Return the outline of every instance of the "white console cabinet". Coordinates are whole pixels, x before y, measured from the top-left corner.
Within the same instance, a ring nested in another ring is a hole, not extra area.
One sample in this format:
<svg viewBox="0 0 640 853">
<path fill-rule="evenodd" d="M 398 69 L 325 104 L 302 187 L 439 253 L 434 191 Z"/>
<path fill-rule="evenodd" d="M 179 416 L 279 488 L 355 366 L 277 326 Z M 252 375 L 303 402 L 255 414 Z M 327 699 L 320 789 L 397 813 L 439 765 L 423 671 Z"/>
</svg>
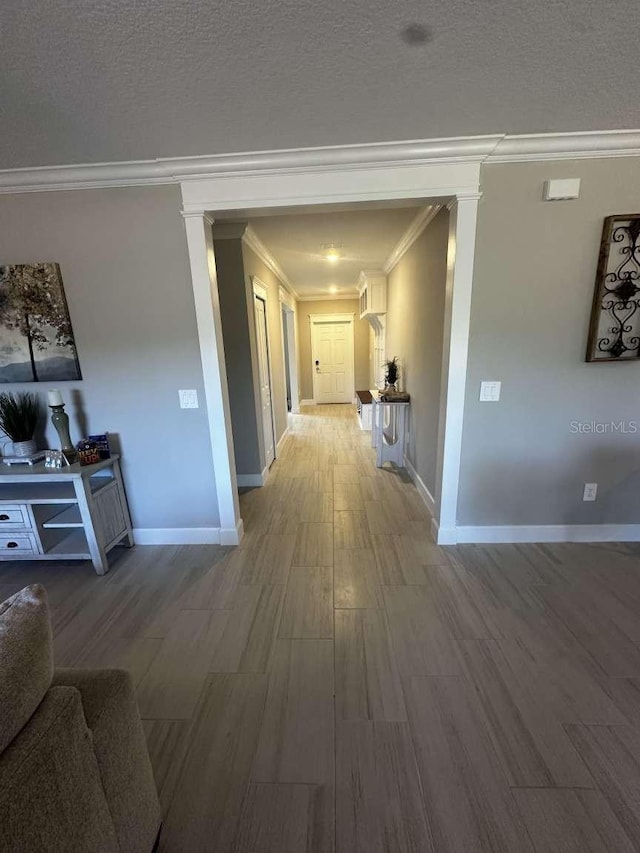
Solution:
<svg viewBox="0 0 640 853">
<path fill-rule="evenodd" d="M 105 574 L 108 570 L 107 553 L 120 541 L 129 546 L 134 545 L 130 517 L 119 464 L 119 456 L 85 467 L 76 464 L 60 469 L 47 469 L 43 464 L 21 467 L 0 465 L 0 560 L 91 560 L 97 574 Z"/>
</svg>

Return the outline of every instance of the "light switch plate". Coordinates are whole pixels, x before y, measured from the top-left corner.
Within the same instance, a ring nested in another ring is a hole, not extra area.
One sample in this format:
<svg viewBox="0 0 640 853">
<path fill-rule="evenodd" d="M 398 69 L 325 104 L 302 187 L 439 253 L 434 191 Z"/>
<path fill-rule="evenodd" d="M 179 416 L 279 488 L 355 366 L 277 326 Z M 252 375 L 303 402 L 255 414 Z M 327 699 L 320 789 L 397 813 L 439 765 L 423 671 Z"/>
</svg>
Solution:
<svg viewBox="0 0 640 853">
<path fill-rule="evenodd" d="M 480 401 L 489 402 L 497 402 L 500 400 L 501 390 L 501 381 L 482 381 L 480 391 Z"/>
<path fill-rule="evenodd" d="M 597 495 L 597 483 L 585 483 L 584 486 L 583 497 L 583 501 L 596 501 Z"/>
<path fill-rule="evenodd" d="M 180 408 L 184 409 L 197 408 L 199 407 L 198 401 L 197 390 L 193 389 L 186 390 L 179 390 L 179 394 Z"/>
</svg>

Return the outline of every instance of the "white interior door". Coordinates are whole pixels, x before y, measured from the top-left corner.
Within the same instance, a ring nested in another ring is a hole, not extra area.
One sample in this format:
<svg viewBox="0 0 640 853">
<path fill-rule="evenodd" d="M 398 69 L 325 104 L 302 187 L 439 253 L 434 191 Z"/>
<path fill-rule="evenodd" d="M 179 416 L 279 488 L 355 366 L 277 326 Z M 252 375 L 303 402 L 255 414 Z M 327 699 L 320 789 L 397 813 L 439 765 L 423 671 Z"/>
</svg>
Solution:
<svg viewBox="0 0 640 853">
<path fill-rule="evenodd" d="M 270 467 L 275 457 L 275 448 L 271 389 L 270 378 L 268 341 L 267 330 L 266 301 L 254 293 L 254 304 L 256 328 L 261 409 L 264 438 L 266 468 Z"/>
<path fill-rule="evenodd" d="M 337 319 L 328 314 L 327 318 L 311 317 L 312 352 L 312 364 L 314 399 L 317 404 L 328 403 L 352 403 L 355 394 L 354 383 L 354 351 L 353 318 Z"/>
</svg>

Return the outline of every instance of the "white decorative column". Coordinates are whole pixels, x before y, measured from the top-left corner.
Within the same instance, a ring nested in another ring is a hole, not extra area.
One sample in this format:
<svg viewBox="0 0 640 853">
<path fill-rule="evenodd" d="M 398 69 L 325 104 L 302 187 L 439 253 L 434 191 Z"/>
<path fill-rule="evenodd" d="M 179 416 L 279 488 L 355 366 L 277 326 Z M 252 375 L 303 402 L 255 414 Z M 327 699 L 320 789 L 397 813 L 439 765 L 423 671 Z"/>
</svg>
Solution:
<svg viewBox="0 0 640 853">
<path fill-rule="evenodd" d="M 220 309 L 213 243 L 212 228 L 213 220 L 203 212 L 183 214 L 185 222 L 205 392 L 208 423 L 211 439 L 216 489 L 220 521 L 220 543 L 224 545 L 238 545 L 243 535 L 243 528 L 238 499 L 234 450 Z"/>
<path fill-rule="evenodd" d="M 441 397 L 439 420 L 435 507 L 436 513 L 435 531 L 438 544 L 456 544 L 458 491 L 460 472 L 471 306 L 477 215 L 480 194 L 475 193 L 456 197 L 449 205 L 449 236 L 447 254 L 447 264 Z"/>
</svg>

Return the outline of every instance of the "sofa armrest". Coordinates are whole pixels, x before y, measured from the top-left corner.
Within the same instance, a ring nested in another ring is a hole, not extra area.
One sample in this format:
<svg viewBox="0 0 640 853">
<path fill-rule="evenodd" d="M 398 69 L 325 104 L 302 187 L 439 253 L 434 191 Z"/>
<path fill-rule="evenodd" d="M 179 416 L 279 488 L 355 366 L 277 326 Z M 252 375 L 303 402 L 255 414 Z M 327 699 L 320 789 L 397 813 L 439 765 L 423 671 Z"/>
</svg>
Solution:
<svg viewBox="0 0 640 853">
<path fill-rule="evenodd" d="M 133 683 L 128 671 L 112 669 L 98 670 L 57 669 L 54 674 L 53 684 L 72 686 L 79 691 L 87 724 L 92 733 L 94 749 L 104 788 L 121 850 L 130 853 L 151 853 L 160 825 L 161 811 L 143 729 L 138 711 Z"/>
<path fill-rule="evenodd" d="M 35 853 L 117 853 L 119 848 L 93 748 L 92 739 L 84 718 L 79 691 L 68 687 L 52 687 L 48 692 L 30 719 L 0 757 L 0 852 L 5 853 L 23 851 Z"/>
</svg>

